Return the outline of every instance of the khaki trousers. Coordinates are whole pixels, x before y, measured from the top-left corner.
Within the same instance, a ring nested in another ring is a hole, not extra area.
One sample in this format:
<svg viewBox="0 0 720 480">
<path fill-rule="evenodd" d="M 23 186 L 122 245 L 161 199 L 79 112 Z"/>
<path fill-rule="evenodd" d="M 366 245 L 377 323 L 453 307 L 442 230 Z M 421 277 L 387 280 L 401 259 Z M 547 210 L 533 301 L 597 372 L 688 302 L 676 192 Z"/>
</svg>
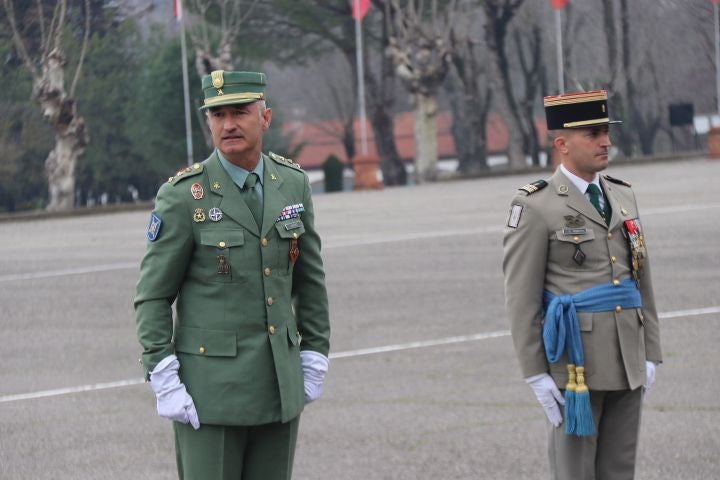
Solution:
<svg viewBox="0 0 720 480">
<path fill-rule="evenodd" d="M 564 423 L 556 428 L 549 424 L 549 449 L 551 478 L 558 480 L 630 480 L 634 479 L 635 462 L 642 406 L 642 387 L 635 390 L 611 391 L 591 391 L 590 396 L 594 419 L 598 434 L 590 437 L 581 437 L 564 434 Z"/>
<path fill-rule="evenodd" d="M 289 422 L 252 426 L 236 426 L 202 425 L 197 431 L 187 424 L 174 422 L 177 467 L 180 480 L 291 480 L 292 469 L 299 424 L 299 416 Z"/>
</svg>

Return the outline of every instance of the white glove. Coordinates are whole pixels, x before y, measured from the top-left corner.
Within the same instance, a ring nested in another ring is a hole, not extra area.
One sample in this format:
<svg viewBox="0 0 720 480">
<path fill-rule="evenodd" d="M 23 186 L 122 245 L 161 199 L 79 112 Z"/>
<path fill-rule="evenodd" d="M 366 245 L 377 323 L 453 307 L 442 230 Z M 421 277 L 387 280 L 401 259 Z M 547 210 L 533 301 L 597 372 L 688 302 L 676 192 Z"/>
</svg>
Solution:
<svg viewBox="0 0 720 480">
<path fill-rule="evenodd" d="M 185 385 L 181 383 L 178 375 L 179 367 L 179 361 L 175 355 L 169 355 L 160 362 L 150 374 L 150 384 L 157 397 L 157 411 L 159 416 L 185 424 L 190 423 L 196 431 L 200 426 L 197 412 L 193 400 L 186 390 Z"/>
<path fill-rule="evenodd" d="M 562 422 L 562 415 L 558 404 L 562 405 L 566 404 L 564 398 L 550 375 L 546 373 L 542 373 L 525 379 L 528 384 L 533 390 L 539 402 L 544 409 L 547 417 L 550 422 L 554 427 L 558 427 Z"/>
<path fill-rule="evenodd" d="M 654 384 L 656 379 L 656 367 L 654 363 L 650 361 L 646 361 L 646 380 L 643 386 L 645 394 Z"/>
<path fill-rule="evenodd" d="M 318 399 L 322 393 L 325 376 L 328 370 L 329 364 L 328 358 L 320 353 L 308 350 L 300 351 L 301 362 L 304 380 L 304 389 L 305 403 L 308 404 Z"/>
</svg>

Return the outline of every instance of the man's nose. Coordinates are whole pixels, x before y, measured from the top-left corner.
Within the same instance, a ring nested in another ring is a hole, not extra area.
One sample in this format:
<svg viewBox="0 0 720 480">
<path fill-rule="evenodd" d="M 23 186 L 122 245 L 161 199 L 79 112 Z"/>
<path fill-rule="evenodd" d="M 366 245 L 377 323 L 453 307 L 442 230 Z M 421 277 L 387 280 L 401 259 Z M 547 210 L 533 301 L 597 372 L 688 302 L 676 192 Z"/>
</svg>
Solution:
<svg viewBox="0 0 720 480">
<path fill-rule="evenodd" d="M 612 146 L 612 143 L 608 133 L 604 133 L 602 136 L 601 141 L 601 145 L 605 147 L 609 147 Z"/>
</svg>

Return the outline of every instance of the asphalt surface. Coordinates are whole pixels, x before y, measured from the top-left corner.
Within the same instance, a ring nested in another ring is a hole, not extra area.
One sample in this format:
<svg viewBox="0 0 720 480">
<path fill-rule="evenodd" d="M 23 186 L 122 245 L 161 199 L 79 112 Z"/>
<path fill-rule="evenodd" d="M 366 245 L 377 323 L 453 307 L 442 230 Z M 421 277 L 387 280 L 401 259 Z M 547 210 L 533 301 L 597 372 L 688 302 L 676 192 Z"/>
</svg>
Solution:
<svg viewBox="0 0 720 480">
<path fill-rule="evenodd" d="M 501 275 L 501 233 L 514 190 L 538 176 L 516 175 L 365 192 L 318 195 L 315 199 L 318 227 L 323 237 L 333 327 L 331 367 L 324 396 L 303 413 L 294 479 L 326 480 L 413 479 L 547 479 L 544 414 L 521 377 L 507 330 Z M 141 383 L 132 302 L 149 214 L 144 212 L 0 223 L 0 479 L 176 479 L 171 424 L 155 415 L 154 397 L 148 385 Z M 720 334 L 720 195 L 720 161 L 701 159 L 642 165 L 613 165 L 607 172 L 634 184 L 648 241 L 661 320 L 665 363 L 658 368 L 658 381 L 645 400 L 636 479 L 718 479 L 720 444 L 720 377 L 718 373 Z"/>
</svg>

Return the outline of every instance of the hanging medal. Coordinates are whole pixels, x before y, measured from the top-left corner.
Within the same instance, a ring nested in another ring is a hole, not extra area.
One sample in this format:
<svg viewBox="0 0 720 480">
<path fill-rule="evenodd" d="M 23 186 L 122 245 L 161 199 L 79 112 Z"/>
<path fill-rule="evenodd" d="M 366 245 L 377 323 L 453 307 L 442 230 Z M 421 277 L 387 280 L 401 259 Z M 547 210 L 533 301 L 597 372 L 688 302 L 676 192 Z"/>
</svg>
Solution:
<svg viewBox="0 0 720 480">
<path fill-rule="evenodd" d="M 294 265 L 298 258 L 300 253 L 298 243 L 297 234 L 295 233 L 294 232 L 292 240 L 291 238 L 291 244 L 289 254 L 292 265 L 293 263 Z"/>
<path fill-rule="evenodd" d="M 218 264 L 218 269 L 217 273 L 221 275 L 229 275 L 230 271 L 230 266 L 226 259 L 225 255 L 219 255 L 217 256 Z"/>
</svg>

